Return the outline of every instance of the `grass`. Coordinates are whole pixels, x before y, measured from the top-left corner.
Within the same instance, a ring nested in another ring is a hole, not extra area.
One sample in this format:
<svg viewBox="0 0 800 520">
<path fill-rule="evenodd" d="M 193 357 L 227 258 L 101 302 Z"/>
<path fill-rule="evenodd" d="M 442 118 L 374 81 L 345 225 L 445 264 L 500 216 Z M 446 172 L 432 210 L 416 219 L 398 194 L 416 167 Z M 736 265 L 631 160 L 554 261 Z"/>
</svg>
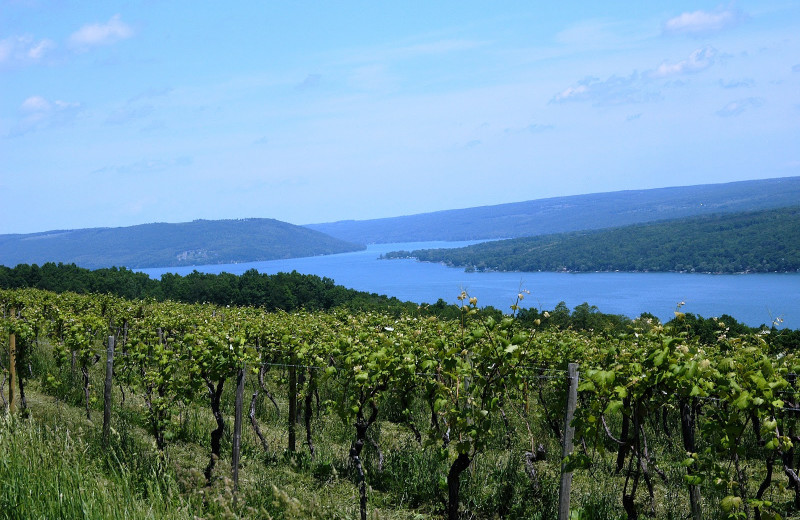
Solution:
<svg viewBox="0 0 800 520">
<path fill-rule="evenodd" d="M 107 442 L 101 438 L 102 412 L 98 386 L 93 387 L 92 421 L 86 420 L 79 378 L 61 378 L 67 382 L 45 394 L 45 378 L 27 380 L 28 417 L 6 415 L 0 423 L 0 518 L 270 518 L 279 519 L 312 518 L 349 519 L 358 515 L 358 496 L 348 457 L 351 428 L 334 415 L 323 414 L 314 420 L 316 455 L 313 460 L 302 443 L 304 431 L 298 426 L 298 453 L 286 452 L 285 399 L 279 401 L 283 415 L 277 414 L 271 403 L 257 406 L 260 424 L 270 449 L 266 453 L 244 417 L 239 493 L 234 497 L 229 456 L 232 442 L 232 409 L 225 409 L 227 426 L 222 445 L 223 457 L 218 462 L 212 483 L 208 486 L 201 472 L 208 462 L 208 438 L 214 423 L 210 411 L 202 400 L 181 408 L 170 428 L 171 436 L 164 454 L 158 451 L 148 430 L 143 401 L 127 389 L 125 404 L 120 406 L 121 390 L 115 387 L 112 433 Z M 413 511 L 409 503 L 395 499 L 394 494 L 376 489 L 370 491 L 370 509 L 373 519 L 428 518 L 434 513 L 417 500 Z M 395 432 L 380 441 L 389 450 L 401 433 L 390 425 L 383 430 Z M 93 381 L 101 381 L 100 367 L 93 367 Z M 373 460 L 369 448 L 365 454 L 368 466 Z M 56 370 L 45 364 L 40 373 Z"/>
<path fill-rule="evenodd" d="M 21 419 L 6 416 L 0 424 L 0 518 L 154 518 L 177 519 L 192 518 L 190 505 L 181 498 L 178 484 L 166 474 L 155 472 L 149 474 L 132 471 L 128 466 L 120 463 L 118 456 L 118 446 L 109 446 L 104 458 L 93 457 L 93 441 L 85 437 L 86 432 L 79 429 L 74 431 L 60 424 L 48 424 L 35 418 Z"/>
</svg>

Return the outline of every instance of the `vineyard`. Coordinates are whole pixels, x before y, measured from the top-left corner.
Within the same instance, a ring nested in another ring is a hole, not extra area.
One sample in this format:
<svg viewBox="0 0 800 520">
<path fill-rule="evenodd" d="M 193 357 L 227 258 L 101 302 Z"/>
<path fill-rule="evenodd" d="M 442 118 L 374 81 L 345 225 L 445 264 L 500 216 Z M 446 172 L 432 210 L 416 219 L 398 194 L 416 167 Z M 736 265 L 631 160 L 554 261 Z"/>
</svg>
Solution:
<svg viewBox="0 0 800 520">
<path fill-rule="evenodd" d="M 545 328 L 546 312 L 530 326 L 515 317 L 519 299 L 501 319 L 478 312 L 478 300 L 462 292 L 460 319 L 346 310 L 270 312 L 258 308 L 124 299 L 108 295 L 57 294 L 33 289 L 0 290 L 1 397 L 8 412 L 0 429 L 0 517 L 161 518 L 466 518 L 677 519 L 800 518 L 800 482 L 796 444 L 800 443 L 797 346 L 767 341 L 776 329 L 737 335 L 718 320 L 712 342 L 686 333 L 679 308 L 669 325 L 640 317 L 622 334 Z"/>
</svg>

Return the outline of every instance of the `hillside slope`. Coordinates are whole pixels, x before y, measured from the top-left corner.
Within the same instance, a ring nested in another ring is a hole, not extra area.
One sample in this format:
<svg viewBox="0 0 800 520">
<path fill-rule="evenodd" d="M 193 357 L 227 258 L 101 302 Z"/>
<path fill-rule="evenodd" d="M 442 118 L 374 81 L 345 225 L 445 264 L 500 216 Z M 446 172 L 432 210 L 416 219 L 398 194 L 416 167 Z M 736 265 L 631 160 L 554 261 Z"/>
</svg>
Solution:
<svg viewBox="0 0 800 520">
<path fill-rule="evenodd" d="M 359 243 L 382 243 L 439 240 L 468 240 L 508 238 L 612 227 L 699 215 L 726 212 L 750 211 L 790 206 L 800 201 L 800 177 L 783 178 L 705 185 L 603 193 L 543 199 L 507 204 L 443 211 L 382 219 L 311 224 L 307 227 L 347 241 Z"/>
<path fill-rule="evenodd" d="M 0 235 L 0 265 L 13 266 L 21 263 L 40 264 L 48 262 L 74 263 L 82 267 L 91 268 L 118 266 L 138 268 L 245 262 L 319 255 L 361 250 L 363 246 L 346 242 L 310 229 L 271 219 L 244 219 L 240 220 L 198 220 L 187 223 L 157 223 L 117 228 L 99 228 L 51 231 L 31 234 Z"/>
<path fill-rule="evenodd" d="M 413 257 L 423 261 L 443 262 L 449 265 L 479 270 L 520 271 L 666 271 L 728 273 L 745 272 L 800 272 L 800 206 L 771 210 L 695 217 L 655 223 L 632 225 L 618 228 L 494 241 L 456 249 L 435 249 L 388 253 L 385 258 L 400 258 Z"/>
</svg>

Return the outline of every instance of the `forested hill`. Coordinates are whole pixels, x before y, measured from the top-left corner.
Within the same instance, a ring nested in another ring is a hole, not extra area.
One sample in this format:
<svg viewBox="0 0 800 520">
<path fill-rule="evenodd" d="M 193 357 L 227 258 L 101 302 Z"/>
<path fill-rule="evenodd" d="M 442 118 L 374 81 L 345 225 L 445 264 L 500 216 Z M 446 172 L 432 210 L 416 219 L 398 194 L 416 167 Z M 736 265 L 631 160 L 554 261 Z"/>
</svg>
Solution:
<svg viewBox="0 0 800 520">
<path fill-rule="evenodd" d="M 436 240 L 464 240 L 508 238 L 605 228 L 713 213 L 749 211 L 792 206 L 800 202 L 800 177 L 735 182 L 731 183 L 604 193 L 544 199 L 500 205 L 443 211 L 383 219 L 312 224 L 308 227 L 341 239 L 359 243 L 382 243 Z"/>
<path fill-rule="evenodd" d="M 705 216 L 586 232 L 576 232 L 488 242 L 457 249 L 437 249 L 388 253 L 387 258 L 414 257 L 422 261 L 443 262 L 449 265 L 479 270 L 524 271 L 665 271 L 727 273 L 750 272 L 800 272 L 800 206 L 774 210 Z"/>
<path fill-rule="evenodd" d="M 244 219 L 240 220 L 198 220 L 187 223 L 157 223 L 117 228 L 98 228 L 41 232 L 42 233 L 0 235 L 0 265 L 13 266 L 20 264 L 69 263 L 88 268 L 119 266 L 137 268 L 229 263 L 280 259 L 338 253 L 364 249 L 364 246 L 346 242 L 313 230 L 272 219 Z"/>
</svg>

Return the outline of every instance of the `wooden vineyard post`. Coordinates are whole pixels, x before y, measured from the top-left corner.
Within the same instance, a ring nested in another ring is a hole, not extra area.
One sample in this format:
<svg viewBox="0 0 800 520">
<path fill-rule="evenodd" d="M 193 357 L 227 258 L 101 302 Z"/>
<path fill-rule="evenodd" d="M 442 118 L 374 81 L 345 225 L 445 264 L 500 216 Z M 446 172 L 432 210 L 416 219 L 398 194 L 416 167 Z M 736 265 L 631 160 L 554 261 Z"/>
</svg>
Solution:
<svg viewBox="0 0 800 520">
<path fill-rule="evenodd" d="M 292 452 L 296 451 L 296 425 L 297 403 L 297 386 L 296 359 L 294 354 L 291 359 L 291 363 L 289 367 L 289 397 L 288 432 L 289 436 L 288 449 Z"/>
<path fill-rule="evenodd" d="M 16 342 L 15 333 L 11 332 L 9 335 L 9 413 L 14 413 L 16 410 L 16 392 L 15 388 L 17 383 L 16 364 Z M 14 320 L 16 316 L 16 312 L 14 308 L 11 308 L 10 311 L 12 320 Z"/>
<path fill-rule="evenodd" d="M 104 403 L 103 426 L 102 434 L 104 442 L 108 442 L 110 429 L 112 398 L 113 368 L 113 363 L 115 343 L 115 339 L 112 334 L 108 339 L 107 355 L 106 370 L 104 390 Z"/>
<path fill-rule="evenodd" d="M 573 447 L 574 428 L 571 424 L 573 419 L 577 403 L 578 366 L 575 362 L 568 365 L 568 385 L 563 442 L 561 474 L 561 480 L 559 494 L 559 505 L 558 520 L 568 520 L 569 516 L 572 475 L 572 471 L 566 471 L 566 459 L 572 453 Z"/>
<path fill-rule="evenodd" d="M 232 448 L 232 466 L 234 487 L 234 491 L 238 491 L 238 478 L 240 458 L 242 420 L 243 399 L 245 376 L 245 368 L 244 366 L 239 369 L 237 376 L 237 382 L 235 400 L 234 425 Z"/>
<path fill-rule="evenodd" d="M 528 414 L 530 410 L 530 402 L 529 391 L 528 382 L 529 381 L 525 380 L 524 385 L 524 411 L 527 415 Z"/>
</svg>

